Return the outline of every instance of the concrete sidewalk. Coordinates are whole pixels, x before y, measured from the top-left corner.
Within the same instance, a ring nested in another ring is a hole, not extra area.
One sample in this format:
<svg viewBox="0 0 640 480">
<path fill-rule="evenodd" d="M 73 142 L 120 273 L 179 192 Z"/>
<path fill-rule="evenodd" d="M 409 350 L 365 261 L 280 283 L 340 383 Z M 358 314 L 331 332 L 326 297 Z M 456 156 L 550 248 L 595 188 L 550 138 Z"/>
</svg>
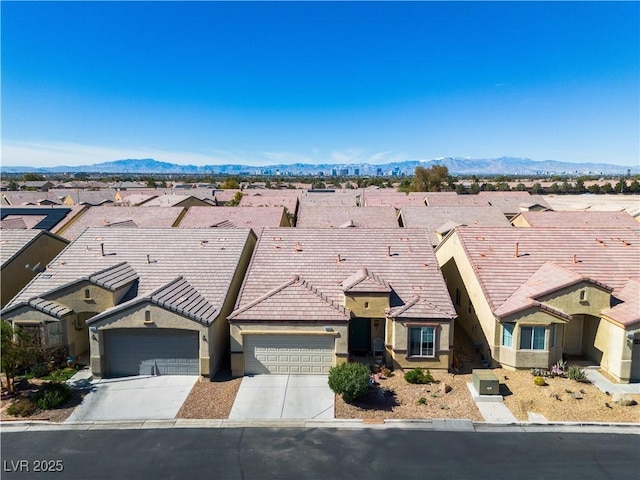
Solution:
<svg viewBox="0 0 640 480">
<path fill-rule="evenodd" d="M 485 421 L 491 423 L 506 423 L 508 424 L 517 423 L 517 419 L 509 409 L 508 407 L 504 405 L 502 395 L 479 395 L 476 391 L 472 383 L 466 383 L 472 397 L 476 404 Z"/>
<path fill-rule="evenodd" d="M 605 376 L 601 374 L 598 368 L 586 368 L 585 372 L 589 381 L 600 390 L 611 394 L 615 393 L 630 394 L 640 394 L 640 383 L 620 384 L 609 381 Z"/>
</svg>

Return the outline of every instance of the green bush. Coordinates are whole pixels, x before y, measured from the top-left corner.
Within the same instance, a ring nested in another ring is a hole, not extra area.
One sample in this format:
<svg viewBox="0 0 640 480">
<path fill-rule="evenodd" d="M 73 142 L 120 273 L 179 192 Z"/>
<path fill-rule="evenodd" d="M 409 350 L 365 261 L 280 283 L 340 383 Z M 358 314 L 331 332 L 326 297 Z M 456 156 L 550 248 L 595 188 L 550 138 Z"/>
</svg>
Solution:
<svg viewBox="0 0 640 480">
<path fill-rule="evenodd" d="M 44 410 L 54 409 L 66 404 L 71 399 L 72 391 L 70 387 L 63 383 L 46 383 L 43 387 L 33 398 L 34 401 L 37 407 Z"/>
<path fill-rule="evenodd" d="M 427 403 L 427 399 L 425 397 L 421 397 L 417 400 L 417 404 L 421 405 L 425 405 Z"/>
<path fill-rule="evenodd" d="M 433 383 L 434 379 L 431 374 L 429 370 L 424 371 L 420 368 L 416 368 L 409 371 L 404 374 L 405 381 L 412 384 L 424 384 Z"/>
<path fill-rule="evenodd" d="M 349 403 L 362 396 L 367 393 L 369 387 L 370 375 L 370 371 L 368 366 L 358 363 L 345 363 L 329 369 L 329 376 L 328 380 L 329 386 L 334 393 L 341 395 L 345 402 Z"/>
<path fill-rule="evenodd" d="M 579 382 L 588 382 L 587 376 L 585 370 L 580 367 L 576 365 L 570 365 L 566 371 L 566 374 L 569 379 Z"/>
<path fill-rule="evenodd" d="M 31 415 L 37 411 L 37 406 L 33 402 L 33 401 L 27 398 L 22 398 L 12 403 L 6 410 L 9 415 L 23 417 L 27 417 Z"/>
</svg>

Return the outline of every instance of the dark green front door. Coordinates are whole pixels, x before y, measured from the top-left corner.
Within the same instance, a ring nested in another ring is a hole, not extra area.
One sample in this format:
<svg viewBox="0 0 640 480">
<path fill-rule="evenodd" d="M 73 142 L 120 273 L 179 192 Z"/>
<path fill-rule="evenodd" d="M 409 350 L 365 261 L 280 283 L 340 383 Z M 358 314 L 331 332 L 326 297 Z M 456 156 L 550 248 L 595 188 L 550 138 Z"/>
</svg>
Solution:
<svg viewBox="0 0 640 480">
<path fill-rule="evenodd" d="M 364 355 L 369 354 L 371 342 L 370 319 L 366 318 L 352 318 L 349 323 L 349 352 L 356 355 Z"/>
</svg>

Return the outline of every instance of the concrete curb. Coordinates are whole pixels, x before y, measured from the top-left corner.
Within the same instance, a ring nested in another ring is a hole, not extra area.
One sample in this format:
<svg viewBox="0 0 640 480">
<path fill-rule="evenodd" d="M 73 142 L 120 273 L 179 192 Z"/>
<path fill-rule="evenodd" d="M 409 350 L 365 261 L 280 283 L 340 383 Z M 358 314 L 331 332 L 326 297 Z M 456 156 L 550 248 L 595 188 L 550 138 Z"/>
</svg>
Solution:
<svg viewBox="0 0 640 480">
<path fill-rule="evenodd" d="M 453 431 L 486 433 L 495 432 L 547 433 L 551 432 L 574 433 L 610 433 L 640 435 L 640 424 L 630 423 L 608 423 L 558 422 L 540 424 L 531 422 L 501 423 L 477 422 L 461 419 L 400 420 L 390 419 L 380 423 L 365 423 L 362 419 L 292 420 L 275 420 L 248 421 L 220 419 L 203 420 L 197 419 L 172 419 L 170 420 L 135 420 L 56 423 L 44 421 L 13 421 L 9 423 L 0 422 L 0 431 L 4 433 L 71 430 L 106 430 L 194 428 L 331 428 L 364 430 L 393 429 L 404 429 L 434 431 Z"/>
</svg>

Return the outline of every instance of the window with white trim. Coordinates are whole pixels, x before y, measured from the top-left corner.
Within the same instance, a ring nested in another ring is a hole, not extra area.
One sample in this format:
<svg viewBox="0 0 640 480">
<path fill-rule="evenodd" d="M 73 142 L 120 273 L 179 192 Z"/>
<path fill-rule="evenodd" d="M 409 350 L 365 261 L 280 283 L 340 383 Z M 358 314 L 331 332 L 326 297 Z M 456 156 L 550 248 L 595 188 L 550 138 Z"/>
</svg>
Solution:
<svg viewBox="0 0 640 480">
<path fill-rule="evenodd" d="M 501 345 L 507 347 L 512 348 L 513 344 L 513 338 L 514 324 L 502 324 L 502 340 Z"/>
<path fill-rule="evenodd" d="M 63 338 L 61 324 L 60 322 L 50 322 L 45 325 L 47 344 L 48 347 L 58 346 L 63 344 Z"/>
<path fill-rule="evenodd" d="M 545 346 L 545 337 L 546 327 L 533 327 L 520 327 L 520 349 L 525 350 L 544 350 Z"/>
<path fill-rule="evenodd" d="M 408 355 L 412 357 L 435 357 L 435 327 L 410 327 L 408 332 L 409 340 Z"/>
</svg>

